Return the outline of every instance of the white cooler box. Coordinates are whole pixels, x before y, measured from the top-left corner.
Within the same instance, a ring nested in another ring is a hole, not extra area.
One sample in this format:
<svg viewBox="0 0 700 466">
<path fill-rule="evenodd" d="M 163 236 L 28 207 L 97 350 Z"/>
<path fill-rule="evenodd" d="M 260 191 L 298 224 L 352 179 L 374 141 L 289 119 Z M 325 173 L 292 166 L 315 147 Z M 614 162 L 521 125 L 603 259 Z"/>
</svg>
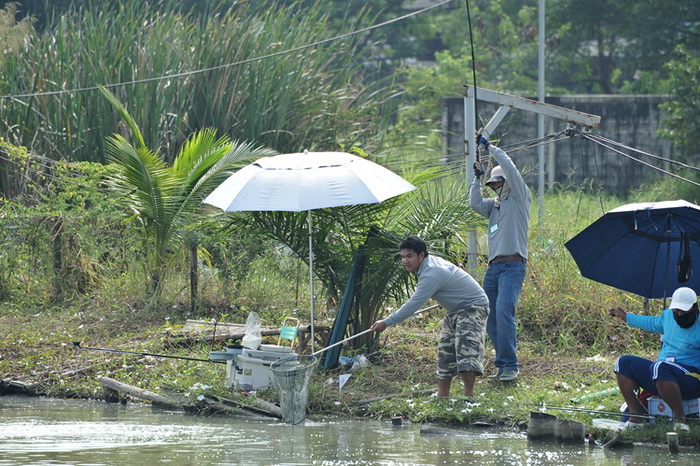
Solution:
<svg viewBox="0 0 700 466">
<path fill-rule="evenodd" d="M 673 417 L 673 413 L 671 409 L 665 401 L 658 397 L 653 396 L 648 399 L 648 406 L 649 414 L 669 417 Z M 700 414 L 700 399 L 691 399 L 687 400 L 683 400 L 683 408 L 685 416 L 696 415 L 696 416 Z"/>
<path fill-rule="evenodd" d="M 236 359 L 235 365 L 227 375 L 227 387 L 234 387 L 243 389 L 247 391 L 265 388 L 273 384 L 273 375 L 270 365 L 279 359 L 296 355 L 292 348 L 273 345 L 261 345 L 261 350 L 243 349 L 242 354 L 238 355 Z"/>
</svg>

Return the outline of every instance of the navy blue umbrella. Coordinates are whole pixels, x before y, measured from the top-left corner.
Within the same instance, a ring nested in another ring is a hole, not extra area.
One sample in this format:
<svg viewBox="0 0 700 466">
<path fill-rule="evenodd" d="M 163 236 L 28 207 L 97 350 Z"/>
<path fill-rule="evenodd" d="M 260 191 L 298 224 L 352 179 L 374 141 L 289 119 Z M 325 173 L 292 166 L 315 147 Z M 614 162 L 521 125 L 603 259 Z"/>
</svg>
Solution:
<svg viewBox="0 0 700 466">
<path fill-rule="evenodd" d="M 681 200 L 650 203 L 639 203 L 623 205 L 608 212 L 565 244 L 578 266 L 583 276 L 598 282 L 648 298 L 667 298 L 677 288 L 684 285 L 700 292 L 700 272 L 693 274 L 693 261 L 700 264 L 700 206 Z"/>
</svg>

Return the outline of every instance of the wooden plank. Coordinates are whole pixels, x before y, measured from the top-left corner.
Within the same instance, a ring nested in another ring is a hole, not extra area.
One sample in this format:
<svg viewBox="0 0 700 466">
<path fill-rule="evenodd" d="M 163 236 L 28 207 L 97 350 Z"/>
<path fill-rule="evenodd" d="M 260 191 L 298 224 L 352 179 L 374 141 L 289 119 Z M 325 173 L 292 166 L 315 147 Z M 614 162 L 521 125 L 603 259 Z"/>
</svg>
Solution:
<svg viewBox="0 0 700 466">
<path fill-rule="evenodd" d="M 221 322 L 217 322 L 216 327 L 216 332 L 214 335 L 214 324 L 210 321 L 194 320 L 188 319 L 183 326 L 172 333 L 172 339 L 169 343 L 175 343 L 186 344 L 203 340 L 209 340 L 213 339 L 218 342 L 242 340 L 245 335 L 246 325 L 244 324 Z M 263 326 L 261 329 L 261 336 L 275 336 L 280 334 L 280 328 L 268 326 Z"/>
</svg>

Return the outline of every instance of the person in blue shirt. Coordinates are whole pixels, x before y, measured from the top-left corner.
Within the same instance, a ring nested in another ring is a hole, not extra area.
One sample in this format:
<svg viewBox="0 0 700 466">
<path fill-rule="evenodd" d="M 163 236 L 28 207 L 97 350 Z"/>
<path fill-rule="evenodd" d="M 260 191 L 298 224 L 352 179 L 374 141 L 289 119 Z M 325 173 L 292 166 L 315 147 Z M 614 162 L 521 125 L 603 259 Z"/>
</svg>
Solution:
<svg viewBox="0 0 700 466">
<path fill-rule="evenodd" d="M 489 312 L 487 295 L 477 281 L 462 269 L 448 261 L 429 254 L 426 243 L 419 237 L 412 235 L 402 241 L 399 246 L 403 266 L 406 270 L 417 274 L 418 279 L 416 288 L 409 300 L 387 318 L 374 323 L 371 328 L 374 332 L 383 332 L 388 326 L 397 325 L 410 317 L 431 298 L 438 302 L 446 311 L 442 324 L 437 357 L 438 397 L 449 397 L 452 379 L 459 374 L 464 382 L 464 397 L 472 397 L 476 375 L 483 375 L 483 360 L 486 322 Z"/>
<path fill-rule="evenodd" d="M 700 398 L 700 330 L 700 323 L 698 323 L 698 310 L 697 295 L 693 289 L 686 287 L 680 287 L 673 294 L 670 307 L 657 316 L 643 316 L 627 313 L 618 306 L 609 310 L 608 315 L 618 318 L 630 326 L 661 334 L 663 343 L 656 361 L 629 355 L 623 355 L 616 361 L 615 370 L 618 386 L 631 414 L 641 414 L 645 412 L 637 397 L 640 387 L 654 395 L 661 397 L 671 408 L 677 428 L 688 431 L 688 426 L 680 422 L 684 419 L 683 404 L 684 399 Z M 624 428 L 640 427 L 647 420 L 631 416 Z"/>
</svg>

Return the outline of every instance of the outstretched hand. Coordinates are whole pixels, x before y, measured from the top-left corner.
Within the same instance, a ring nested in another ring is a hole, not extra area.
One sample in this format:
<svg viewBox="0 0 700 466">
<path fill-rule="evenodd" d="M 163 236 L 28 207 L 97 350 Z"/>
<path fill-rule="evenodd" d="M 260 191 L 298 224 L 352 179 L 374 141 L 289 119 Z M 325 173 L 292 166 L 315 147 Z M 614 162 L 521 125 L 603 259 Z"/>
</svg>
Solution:
<svg viewBox="0 0 700 466">
<path fill-rule="evenodd" d="M 487 138 L 486 138 L 481 134 L 477 134 L 476 141 L 478 146 L 479 145 L 484 145 L 482 146 L 486 149 L 488 149 L 490 145 L 490 143 Z"/>
<path fill-rule="evenodd" d="M 627 313 L 621 308 L 619 307 L 610 308 L 607 312 L 609 316 L 618 318 L 624 322 L 626 322 L 626 317 Z"/>
<path fill-rule="evenodd" d="M 378 320 L 371 326 L 371 330 L 375 332 L 380 332 L 384 331 L 387 327 L 383 320 Z"/>
</svg>

